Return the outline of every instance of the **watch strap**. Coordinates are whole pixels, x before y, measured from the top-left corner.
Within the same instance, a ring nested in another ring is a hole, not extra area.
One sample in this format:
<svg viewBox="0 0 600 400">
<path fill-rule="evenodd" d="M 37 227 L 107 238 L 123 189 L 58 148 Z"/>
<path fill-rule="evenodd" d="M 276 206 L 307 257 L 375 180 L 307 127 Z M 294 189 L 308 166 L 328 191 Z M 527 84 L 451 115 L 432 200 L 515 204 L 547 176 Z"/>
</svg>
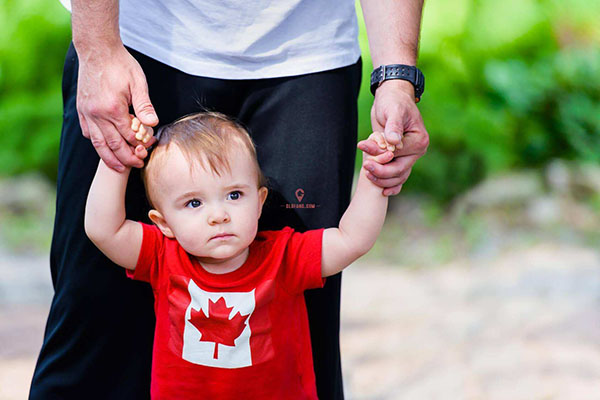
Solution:
<svg viewBox="0 0 600 400">
<path fill-rule="evenodd" d="M 415 97 L 417 102 L 419 101 L 424 91 L 424 85 L 425 81 L 423 73 L 418 68 L 414 66 L 399 64 L 391 64 L 389 65 L 381 65 L 372 72 L 370 82 L 371 93 L 374 95 L 380 83 L 386 80 L 395 79 L 400 79 L 408 81 L 413 85 L 415 92 Z"/>
</svg>

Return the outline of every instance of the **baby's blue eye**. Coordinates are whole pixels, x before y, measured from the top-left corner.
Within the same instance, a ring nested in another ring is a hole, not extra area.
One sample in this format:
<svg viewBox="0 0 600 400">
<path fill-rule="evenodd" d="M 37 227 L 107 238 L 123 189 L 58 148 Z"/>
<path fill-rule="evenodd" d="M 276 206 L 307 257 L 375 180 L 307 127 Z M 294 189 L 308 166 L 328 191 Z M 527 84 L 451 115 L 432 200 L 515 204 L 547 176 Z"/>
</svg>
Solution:
<svg viewBox="0 0 600 400">
<path fill-rule="evenodd" d="M 200 201 L 196 199 L 191 199 L 186 205 L 186 207 L 196 208 L 200 206 L 201 204 L 201 202 Z"/>
<path fill-rule="evenodd" d="M 228 197 L 232 199 L 232 200 L 236 200 L 240 198 L 242 195 L 243 194 L 239 191 L 234 191 L 230 193 Z"/>
</svg>

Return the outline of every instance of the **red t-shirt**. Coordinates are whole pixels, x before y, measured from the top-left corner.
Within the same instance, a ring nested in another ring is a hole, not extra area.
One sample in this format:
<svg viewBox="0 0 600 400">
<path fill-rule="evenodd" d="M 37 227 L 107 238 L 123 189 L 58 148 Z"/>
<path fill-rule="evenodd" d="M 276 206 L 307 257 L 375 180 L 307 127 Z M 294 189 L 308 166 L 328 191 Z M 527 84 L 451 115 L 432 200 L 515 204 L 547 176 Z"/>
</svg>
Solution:
<svg viewBox="0 0 600 400">
<path fill-rule="evenodd" d="M 143 242 L 135 271 L 128 271 L 129 277 L 151 283 L 154 292 L 156 321 L 153 355 L 151 393 L 153 399 L 317 399 L 307 314 L 303 294 L 306 289 L 322 287 L 324 281 L 321 276 L 322 229 L 299 233 L 288 227 L 278 231 L 260 231 L 250 247 L 248 259 L 239 269 L 225 274 L 213 274 L 208 272 L 173 239 L 166 238 L 156 226 L 143 224 Z"/>
</svg>

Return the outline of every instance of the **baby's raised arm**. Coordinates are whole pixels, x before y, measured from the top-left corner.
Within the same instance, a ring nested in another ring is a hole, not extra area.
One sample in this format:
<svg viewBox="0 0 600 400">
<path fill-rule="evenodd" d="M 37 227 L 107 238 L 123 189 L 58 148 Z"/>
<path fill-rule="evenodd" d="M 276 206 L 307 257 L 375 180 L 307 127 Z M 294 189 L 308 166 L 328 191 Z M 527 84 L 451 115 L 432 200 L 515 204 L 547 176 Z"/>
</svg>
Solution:
<svg viewBox="0 0 600 400">
<path fill-rule="evenodd" d="M 123 267 L 131 270 L 135 269 L 142 242 L 143 227 L 137 222 L 126 219 L 125 208 L 125 194 L 130 168 L 126 168 L 124 172 L 120 173 L 108 167 L 101 159 L 88 195 L 85 212 L 85 232 L 92 242 L 110 259 L 115 263 Z M 140 158 L 145 158 L 146 152 L 144 146 L 140 145 L 135 149 L 135 154 Z M 139 125 L 134 130 L 138 133 Z"/>
<path fill-rule="evenodd" d="M 329 228 L 324 230 L 322 249 L 322 277 L 333 275 L 341 271 L 361 256 L 367 253 L 373 246 L 382 228 L 386 215 L 389 197 L 382 195 L 383 189 L 377 186 L 368 179 L 366 168 L 361 168 L 356 190 L 349 206 L 342 217 L 338 228 Z M 376 157 L 372 157 L 363 152 L 363 165 L 367 158 L 383 164 L 393 160 L 393 148 Z M 384 149 L 387 145 L 381 133 L 373 133 L 369 139 L 375 141 Z"/>
</svg>

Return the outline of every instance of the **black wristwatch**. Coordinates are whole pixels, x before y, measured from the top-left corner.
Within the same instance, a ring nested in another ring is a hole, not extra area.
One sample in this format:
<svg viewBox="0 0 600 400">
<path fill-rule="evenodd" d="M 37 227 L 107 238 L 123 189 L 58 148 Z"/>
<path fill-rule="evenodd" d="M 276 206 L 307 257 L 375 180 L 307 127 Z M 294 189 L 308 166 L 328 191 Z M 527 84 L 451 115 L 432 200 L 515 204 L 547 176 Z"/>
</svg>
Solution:
<svg viewBox="0 0 600 400">
<path fill-rule="evenodd" d="M 418 67 L 400 64 L 392 64 L 388 65 L 381 65 L 372 72 L 370 80 L 370 85 L 371 93 L 374 95 L 380 83 L 386 80 L 393 79 L 400 79 L 408 81 L 413 85 L 415 93 L 415 101 L 419 102 L 425 87 L 425 79 L 423 73 L 417 68 Z"/>
</svg>

